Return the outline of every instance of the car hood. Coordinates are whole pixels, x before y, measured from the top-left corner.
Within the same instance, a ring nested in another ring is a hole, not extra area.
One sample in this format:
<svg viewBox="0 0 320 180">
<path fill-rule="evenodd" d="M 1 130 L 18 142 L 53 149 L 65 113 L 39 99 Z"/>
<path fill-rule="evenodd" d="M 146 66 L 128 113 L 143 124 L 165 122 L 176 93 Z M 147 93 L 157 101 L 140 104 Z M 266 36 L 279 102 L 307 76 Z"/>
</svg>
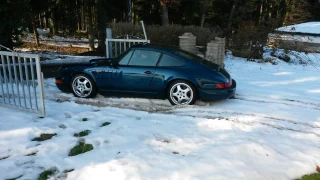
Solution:
<svg viewBox="0 0 320 180">
<path fill-rule="evenodd" d="M 89 61 L 91 65 L 92 64 L 94 64 L 101 65 L 99 64 L 104 65 L 111 65 L 114 61 L 114 59 L 112 58 L 102 58 L 100 59 L 93 59 Z"/>
</svg>

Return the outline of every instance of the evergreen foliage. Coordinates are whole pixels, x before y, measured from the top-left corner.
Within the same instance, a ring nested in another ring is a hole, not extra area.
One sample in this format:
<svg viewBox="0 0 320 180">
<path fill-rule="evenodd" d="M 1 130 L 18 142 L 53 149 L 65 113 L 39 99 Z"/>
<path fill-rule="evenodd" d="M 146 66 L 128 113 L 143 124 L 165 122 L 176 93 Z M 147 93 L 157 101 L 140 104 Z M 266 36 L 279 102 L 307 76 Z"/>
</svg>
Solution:
<svg viewBox="0 0 320 180">
<path fill-rule="evenodd" d="M 104 40 L 105 38 L 105 29 L 108 23 L 117 22 L 129 22 L 135 25 L 139 25 L 142 19 L 146 25 L 162 26 L 167 27 L 170 25 L 184 25 L 206 27 L 210 29 L 219 27 L 222 31 L 223 35 L 227 37 L 227 44 L 232 47 L 239 47 L 248 46 L 249 42 L 258 42 L 263 44 L 266 38 L 266 34 L 275 28 L 281 26 L 294 24 L 302 22 L 320 20 L 320 2 L 317 0 L 215 0 L 6 0 L 0 2 L 0 44 L 12 48 L 19 38 L 23 27 L 28 27 L 30 31 L 37 32 L 34 28 L 50 28 L 51 35 L 72 36 L 81 33 L 85 33 L 89 39 L 91 49 L 94 49 L 93 40 L 98 38 L 98 49 L 103 52 L 105 48 Z"/>
</svg>

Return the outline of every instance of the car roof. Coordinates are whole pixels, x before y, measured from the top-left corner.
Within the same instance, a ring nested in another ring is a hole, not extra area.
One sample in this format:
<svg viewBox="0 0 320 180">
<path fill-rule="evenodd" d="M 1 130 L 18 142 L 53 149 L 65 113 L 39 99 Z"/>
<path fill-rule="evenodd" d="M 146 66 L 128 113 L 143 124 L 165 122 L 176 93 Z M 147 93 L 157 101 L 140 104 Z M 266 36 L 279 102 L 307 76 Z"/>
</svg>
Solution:
<svg viewBox="0 0 320 180">
<path fill-rule="evenodd" d="M 163 50 L 172 50 L 170 51 L 180 49 L 179 47 L 171 45 L 163 44 L 157 44 L 145 43 L 143 44 L 139 44 L 131 46 L 131 48 L 147 48 Z"/>
</svg>

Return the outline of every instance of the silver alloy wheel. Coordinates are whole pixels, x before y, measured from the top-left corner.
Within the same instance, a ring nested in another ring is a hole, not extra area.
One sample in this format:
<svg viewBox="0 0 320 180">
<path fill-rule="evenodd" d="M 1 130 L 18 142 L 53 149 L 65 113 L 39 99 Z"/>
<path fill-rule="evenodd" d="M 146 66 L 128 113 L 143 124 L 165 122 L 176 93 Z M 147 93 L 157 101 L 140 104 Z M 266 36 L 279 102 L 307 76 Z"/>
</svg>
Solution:
<svg viewBox="0 0 320 180">
<path fill-rule="evenodd" d="M 87 77 L 83 76 L 79 76 L 75 78 L 72 83 L 72 87 L 75 94 L 80 97 L 85 98 L 89 96 L 91 94 L 92 90 L 92 84 L 90 80 Z"/>
<path fill-rule="evenodd" d="M 175 83 L 170 90 L 170 99 L 177 105 L 189 105 L 193 99 L 193 97 L 194 93 L 192 89 L 188 84 L 184 83 Z"/>
</svg>

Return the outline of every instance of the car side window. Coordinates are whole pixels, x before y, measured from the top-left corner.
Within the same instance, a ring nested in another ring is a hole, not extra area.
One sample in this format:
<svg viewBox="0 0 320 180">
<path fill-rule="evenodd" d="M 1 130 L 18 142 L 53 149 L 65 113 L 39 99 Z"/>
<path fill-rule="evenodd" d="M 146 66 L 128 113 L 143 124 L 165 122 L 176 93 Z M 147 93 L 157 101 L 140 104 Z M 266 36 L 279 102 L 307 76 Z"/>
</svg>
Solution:
<svg viewBox="0 0 320 180">
<path fill-rule="evenodd" d="M 185 66 L 185 63 L 182 61 L 174 57 L 164 54 L 163 55 L 158 65 L 160 67 L 178 67 Z"/>
<path fill-rule="evenodd" d="M 129 62 L 129 65 L 132 66 L 156 66 L 156 65 L 161 54 L 161 53 L 153 51 L 143 50 L 135 50 Z"/>
<path fill-rule="evenodd" d="M 133 51 L 129 51 L 119 62 L 119 65 L 128 65 L 130 59 L 133 53 Z"/>
</svg>

